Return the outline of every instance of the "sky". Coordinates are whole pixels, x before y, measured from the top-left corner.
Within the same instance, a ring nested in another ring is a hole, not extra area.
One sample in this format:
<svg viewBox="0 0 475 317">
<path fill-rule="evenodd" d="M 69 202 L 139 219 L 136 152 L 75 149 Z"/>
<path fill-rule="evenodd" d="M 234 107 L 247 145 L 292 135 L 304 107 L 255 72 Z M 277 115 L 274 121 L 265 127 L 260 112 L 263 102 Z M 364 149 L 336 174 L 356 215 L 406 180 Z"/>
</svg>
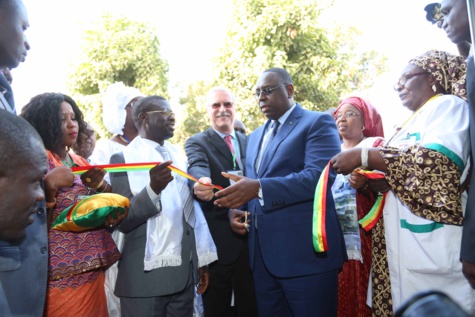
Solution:
<svg viewBox="0 0 475 317">
<path fill-rule="evenodd" d="M 14 78 L 13 87 L 17 108 L 21 108 L 31 97 L 44 92 L 59 92 L 68 93 L 66 83 L 68 66 L 78 54 L 82 31 L 106 12 L 150 23 L 156 28 L 161 44 L 162 55 L 169 62 L 171 83 L 187 83 L 199 79 L 205 79 L 211 75 L 211 62 L 218 49 L 224 45 L 226 26 L 232 18 L 232 0 L 165 0 L 83 0 L 79 1 L 65 0 L 23 0 L 28 12 L 31 27 L 26 32 L 31 48 L 25 62 L 11 72 Z M 392 88 L 406 64 L 413 57 L 431 49 L 440 49 L 456 53 L 456 47 L 446 37 L 443 31 L 426 21 L 424 7 L 435 0 L 401 0 L 397 1 L 379 0 L 335 0 L 335 7 L 320 18 L 327 23 L 350 24 L 355 25 L 362 30 L 361 44 L 364 48 L 377 50 L 387 56 L 390 71 L 377 78 L 376 83 L 369 91 L 356 93 L 369 99 L 381 114 L 387 137 L 392 132 L 394 125 L 404 121 L 410 113 L 401 106 L 397 95 Z"/>
</svg>

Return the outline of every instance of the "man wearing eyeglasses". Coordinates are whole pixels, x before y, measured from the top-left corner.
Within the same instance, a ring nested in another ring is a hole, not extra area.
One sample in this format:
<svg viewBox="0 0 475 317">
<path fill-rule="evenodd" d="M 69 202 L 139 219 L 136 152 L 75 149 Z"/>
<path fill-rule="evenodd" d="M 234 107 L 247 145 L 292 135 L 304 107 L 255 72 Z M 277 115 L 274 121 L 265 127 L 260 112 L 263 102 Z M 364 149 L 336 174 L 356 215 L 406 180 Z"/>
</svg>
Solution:
<svg viewBox="0 0 475 317">
<path fill-rule="evenodd" d="M 204 311 L 206 317 L 237 316 L 257 317 L 257 311 L 252 276 L 249 266 L 249 256 L 247 236 L 236 235 L 231 229 L 227 216 L 229 209 L 213 205 L 214 197 L 212 187 L 194 183 L 194 193 L 199 199 L 212 235 L 218 249 L 218 261 L 209 266 L 211 284 L 203 296 Z M 246 153 L 246 136 L 234 131 L 235 114 L 236 109 L 234 96 L 227 88 L 215 87 L 210 90 L 206 98 L 207 102 L 206 108 L 210 121 L 211 127 L 207 130 L 191 137 L 186 142 L 185 147 L 189 165 L 189 173 L 204 183 L 219 185 L 223 187 L 230 187 L 230 180 L 222 176 L 222 171 L 239 175 L 243 175 L 245 171 Z M 234 293 L 234 313 L 230 302 Z"/>
<path fill-rule="evenodd" d="M 327 114 L 305 110 L 294 101 L 294 88 L 291 77 L 285 69 L 273 68 L 263 72 L 258 80 L 255 95 L 262 113 L 268 118 L 267 122 L 249 135 L 246 159 L 246 177 L 223 173 L 224 176 L 237 182 L 216 194 L 216 205 L 231 208 L 236 208 L 248 204 L 250 263 L 254 278 L 259 316 L 337 316 L 338 272 L 347 256 L 342 234 L 337 218 L 331 192 L 326 195 L 326 229 L 329 251 L 316 253 L 312 245 L 312 222 L 315 188 L 320 175 L 332 156 L 340 152 L 339 136 L 333 118 Z M 246 233 L 246 223 L 239 222 L 246 216 L 243 211 L 231 210 L 230 215 L 231 225 L 236 232 Z M 336 175 L 332 172 L 329 187 Z"/>
<path fill-rule="evenodd" d="M 111 164 L 150 162 L 162 162 L 148 171 L 137 171 L 110 174 L 113 191 L 131 199 L 128 215 L 119 226 L 119 230 L 126 235 L 114 293 L 120 298 L 121 316 L 182 316 L 193 317 L 194 283 L 194 273 L 198 266 L 197 293 L 203 293 L 208 285 L 208 271 L 206 265 L 217 259 L 216 247 L 213 242 L 201 210 L 195 207 L 187 179 L 170 171 L 171 163 L 180 170 L 187 171 L 186 160 L 178 150 L 166 140 L 173 136 L 175 127 L 175 118 L 168 101 L 159 96 L 150 96 L 141 99 L 134 104 L 132 118 L 140 134 L 120 153 L 114 154 L 111 158 Z"/>
</svg>

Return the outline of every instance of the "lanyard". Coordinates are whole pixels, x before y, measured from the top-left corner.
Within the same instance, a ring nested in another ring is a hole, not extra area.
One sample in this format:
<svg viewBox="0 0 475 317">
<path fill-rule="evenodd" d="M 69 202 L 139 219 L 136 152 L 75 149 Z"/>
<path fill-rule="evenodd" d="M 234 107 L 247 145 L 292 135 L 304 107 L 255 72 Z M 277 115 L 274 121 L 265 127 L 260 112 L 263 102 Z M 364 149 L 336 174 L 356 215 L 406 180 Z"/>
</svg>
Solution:
<svg viewBox="0 0 475 317">
<path fill-rule="evenodd" d="M 236 148 L 240 147 L 238 143 L 238 147 L 234 146 L 236 145 L 236 142 L 233 142 L 238 140 L 234 138 L 231 138 L 231 142 L 233 145 L 234 152 L 231 152 L 231 154 L 233 157 L 233 169 L 236 169 L 237 163 L 236 155 L 237 151 Z"/>
<path fill-rule="evenodd" d="M 236 153 L 237 153 L 235 144 L 236 146 L 235 138 L 234 138 L 230 135 L 229 135 L 225 137 L 225 140 L 232 155 L 233 164 L 233 168 L 235 171 L 237 166 L 237 162 Z M 229 144 L 228 142 L 229 139 Z"/>
</svg>

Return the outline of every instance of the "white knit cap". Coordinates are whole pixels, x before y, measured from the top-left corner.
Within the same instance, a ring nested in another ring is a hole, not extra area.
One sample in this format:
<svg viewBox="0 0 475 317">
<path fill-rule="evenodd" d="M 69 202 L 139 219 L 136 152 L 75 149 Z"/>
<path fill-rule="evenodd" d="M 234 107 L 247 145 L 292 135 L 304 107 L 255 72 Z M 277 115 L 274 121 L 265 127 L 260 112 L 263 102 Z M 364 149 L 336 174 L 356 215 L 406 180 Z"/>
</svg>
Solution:
<svg viewBox="0 0 475 317">
<path fill-rule="evenodd" d="M 125 108 L 131 100 L 137 97 L 145 96 L 142 92 L 135 88 L 126 86 L 121 82 L 117 82 L 108 86 L 103 96 L 102 101 L 103 112 L 102 115 L 104 125 L 109 132 L 113 134 L 121 134 L 126 120 L 126 112 Z"/>
</svg>

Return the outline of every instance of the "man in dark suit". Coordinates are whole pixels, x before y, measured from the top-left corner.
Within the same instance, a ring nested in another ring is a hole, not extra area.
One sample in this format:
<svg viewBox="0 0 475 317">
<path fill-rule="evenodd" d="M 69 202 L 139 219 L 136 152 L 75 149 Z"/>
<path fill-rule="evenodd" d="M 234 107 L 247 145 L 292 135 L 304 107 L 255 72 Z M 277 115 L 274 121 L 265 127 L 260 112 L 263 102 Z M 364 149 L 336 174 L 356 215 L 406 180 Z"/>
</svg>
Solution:
<svg viewBox="0 0 475 317">
<path fill-rule="evenodd" d="M 172 173 L 168 166 L 172 163 L 181 170 L 186 171 L 186 161 L 175 148 L 165 140 L 173 136 L 175 119 L 169 104 L 165 99 L 159 96 L 150 96 L 140 100 L 133 106 L 133 120 L 140 134 L 123 151 L 112 156 L 110 162 L 114 164 L 145 162 L 162 162 L 147 172 L 111 173 L 111 181 L 114 192 L 130 198 L 130 206 L 127 217 L 119 224 L 119 230 L 125 233 L 125 241 L 121 259 L 118 266 L 118 273 L 115 293 L 120 299 L 122 316 L 193 316 L 194 284 L 193 274 L 199 265 L 198 273 L 199 277 L 198 293 L 205 291 L 208 283 L 208 271 L 206 265 L 209 261 L 203 260 L 197 250 L 205 245 L 201 240 L 195 241 L 195 231 L 199 230 L 195 217 L 191 189 L 188 186 L 187 179 Z"/>
<path fill-rule="evenodd" d="M 14 316 L 43 316 L 47 282 L 48 248 L 47 225 L 45 199 L 38 199 L 34 212 L 31 216 L 34 220 L 25 230 L 25 236 L 21 239 L 12 240 L 4 237 L 0 238 L 0 282 L 3 286 L 3 290 L 10 313 Z M 25 34 L 29 26 L 28 16 L 24 5 L 21 0 L 6 0 L 0 2 L 0 68 L 12 69 L 18 67 L 19 63 L 24 62 L 30 46 Z M 12 90 L 4 74 L 0 72 L 0 108 L 16 115 Z M 17 163 L 12 152 L 8 150 L 20 145 L 13 140 L 9 145 L 0 144 L 1 154 L 6 155 L 7 163 Z M 46 155 L 43 145 L 31 145 L 30 154 L 31 159 L 39 158 L 38 150 L 42 155 Z M 7 206 L 6 201 L 15 197 L 5 190 L 0 190 L 0 197 L 2 206 Z M 17 198 L 18 205 L 24 201 L 33 201 L 26 198 L 25 191 L 15 189 L 18 193 L 22 193 L 23 197 Z M 43 188 L 42 176 L 36 180 Z M 2 139 L 12 137 L 2 132 Z M 5 176 L 5 172 L 12 173 L 8 170 L 0 172 L 0 175 Z M 46 161 L 43 161 L 44 166 L 36 166 L 40 168 L 46 168 Z M 12 208 L 8 213 L 17 216 Z M 20 134 L 25 137 L 26 129 Z M 7 181 L 8 186 L 15 181 Z M 13 174 L 18 178 L 18 173 Z M 9 131 L 14 134 L 18 132 Z M 0 116 L 4 116 L 3 112 Z M 17 133 L 15 137 L 19 137 Z"/>
<path fill-rule="evenodd" d="M 216 193 L 215 205 L 231 208 L 236 208 L 247 203 L 249 215 L 252 220 L 249 225 L 250 263 L 254 278 L 259 316 L 337 316 L 338 274 L 346 255 L 342 234 L 335 210 L 331 191 L 327 192 L 326 201 L 327 212 L 325 222 L 329 251 L 316 253 L 312 244 L 312 222 L 314 197 L 317 180 L 332 156 L 340 152 L 339 136 L 333 118 L 327 114 L 305 110 L 298 104 L 294 102 L 294 88 L 291 77 L 285 69 L 274 68 L 264 71 L 258 80 L 255 95 L 262 111 L 269 120 L 265 124 L 249 135 L 246 159 L 246 177 L 226 174 L 223 175 L 237 182 L 225 189 Z M 243 232 L 245 224 L 236 223 L 241 219 L 244 212 L 232 210 L 230 216 L 234 226 Z M 329 187 L 335 176 L 332 171 Z"/>
<path fill-rule="evenodd" d="M 475 163 L 474 159 L 475 153 L 475 77 L 474 50 L 472 45 L 467 62 L 467 94 L 469 105 L 470 115 L 469 119 L 470 125 L 471 147 L 471 167 L 470 186 L 468 189 L 468 199 L 464 216 L 462 241 L 461 252 L 461 258 L 463 266 L 463 273 L 473 288 L 475 288 L 475 170 L 474 172 Z M 443 0 L 441 3 L 441 11 L 444 16 L 442 24 L 442 29 L 444 29 L 448 37 L 454 44 L 459 45 L 465 42 L 471 43 L 471 37 L 469 19 L 466 0 Z"/>
<path fill-rule="evenodd" d="M 210 265 L 210 284 L 208 289 L 203 295 L 203 300 L 205 316 L 210 317 L 232 316 L 231 305 L 232 294 L 234 290 L 234 306 L 239 316 L 257 316 L 254 289 L 249 264 L 247 236 L 238 235 L 231 230 L 228 218 L 228 208 L 219 207 L 213 204 L 213 188 L 196 183 L 194 185 L 196 196 L 201 199 L 200 203 L 204 213 L 218 252 L 218 261 Z M 210 118 L 211 128 L 188 139 L 185 147 L 189 165 L 189 173 L 204 183 L 216 184 L 226 188 L 230 185 L 229 179 L 221 175 L 223 171 L 242 175 L 245 171 L 246 136 L 234 131 L 235 103 L 234 97 L 228 89 L 222 88 L 213 88 L 207 95 L 207 112 Z"/>
</svg>

